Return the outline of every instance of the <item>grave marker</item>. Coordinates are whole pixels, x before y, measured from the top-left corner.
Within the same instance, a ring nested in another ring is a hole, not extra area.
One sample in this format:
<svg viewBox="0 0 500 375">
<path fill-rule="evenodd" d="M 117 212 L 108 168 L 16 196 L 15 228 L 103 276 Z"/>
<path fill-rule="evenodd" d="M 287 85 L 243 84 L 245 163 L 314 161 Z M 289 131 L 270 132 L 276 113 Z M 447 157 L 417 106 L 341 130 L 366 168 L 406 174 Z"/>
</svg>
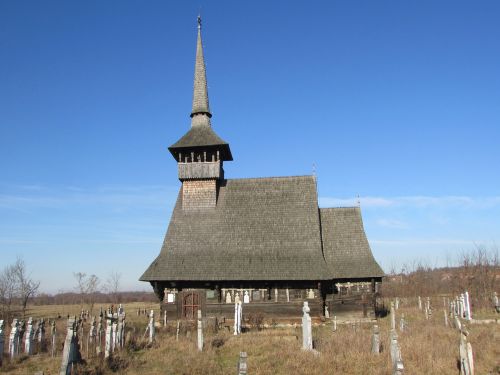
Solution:
<svg viewBox="0 0 500 375">
<path fill-rule="evenodd" d="M 10 358 L 14 358 L 18 353 L 19 347 L 19 324 L 17 319 L 13 319 L 13 321 L 11 327 L 11 331 L 9 337 L 9 354 Z"/>
<path fill-rule="evenodd" d="M 247 353 L 245 352 L 240 352 L 240 357 L 238 363 L 238 371 L 237 375 L 247 375 Z"/>
<path fill-rule="evenodd" d="M 202 314 L 201 310 L 198 310 L 197 313 L 197 329 L 198 337 L 197 335 L 198 350 L 201 351 L 203 350 L 203 339 L 202 320 Z"/>
<path fill-rule="evenodd" d="M 380 333 L 378 325 L 374 325 L 373 327 L 372 338 L 372 353 L 378 355 L 380 352 Z"/>
<path fill-rule="evenodd" d="M 33 319 L 31 316 L 28 321 L 27 329 L 26 331 L 25 344 L 24 348 L 25 350 L 25 354 L 30 355 L 34 354 L 33 342 L 34 334 Z"/>
<path fill-rule="evenodd" d="M 303 342 L 302 349 L 305 350 L 311 350 L 313 349 L 312 344 L 312 333 L 311 318 L 309 314 L 310 310 L 310 309 L 306 300 L 303 304 L 303 309 L 302 326 Z"/>
<path fill-rule="evenodd" d="M 0 320 L 0 367 L 2 366 L 2 362 L 4 349 L 4 320 Z"/>
<path fill-rule="evenodd" d="M 67 328 L 67 333 L 64 345 L 63 353 L 60 371 L 60 375 L 70 375 L 72 371 L 72 364 L 79 362 L 81 357 L 79 352 L 78 337 L 78 333 L 76 321 L 76 317 L 72 317 L 68 319 Z"/>
</svg>

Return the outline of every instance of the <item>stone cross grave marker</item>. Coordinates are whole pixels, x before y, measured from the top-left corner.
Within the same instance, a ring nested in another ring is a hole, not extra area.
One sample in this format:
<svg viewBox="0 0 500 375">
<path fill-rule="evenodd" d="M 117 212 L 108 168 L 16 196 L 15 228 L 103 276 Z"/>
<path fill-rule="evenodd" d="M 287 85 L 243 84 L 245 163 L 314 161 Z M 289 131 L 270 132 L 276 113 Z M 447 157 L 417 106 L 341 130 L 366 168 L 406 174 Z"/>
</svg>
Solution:
<svg viewBox="0 0 500 375">
<path fill-rule="evenodd" d="M 53 357 L 55 356 L 56 346 L 56 323 L 54 319 L 51 324 L 51 357 Z"/>
<path fill-rule="evenodd" d="M 237 375 L 247 375 L 247 353 L 245 352 L 240 352 L 240 355 L 238 363 L 238 371 Z"/>
<path fill-rule="evenodd" d="M 391 330 L 395 330 L 396 328 L 396 318 L 394 302 L 391 302 L 390 306 L 391 324 Z"/>
<path fill-rule="evenodd" d="M 25 354 L 30 355 L 34 354 L 34 347 L 33 340 L 34 334 L 33 319 L 31 316 L 28 320 L 28 322 L 25 339 L 25 345 L 24 350 L 25 348 Z"/>
<path fill-rule="evenodd" d="M 242 310 L 242 306 L 241 301 L 239 301 L 235 303 L 234 322 L 234 335 L 236 335 L 241 334 L 241 326 Z M 238 298 L 238 293 L 237 296 Z"/>
<path fill-rule="evenodd" d="M 9 354 L 10 358 L 14 358 L 18 353 L 19 347 L 19 340 L 20 342 L 19 333 L 19 323 L 17 319 L 13 319 L 12 325 L 11 326 L 11 330 L 9 338 Z"/>
<path fill-rule="evenodd" d="M 307 301 L 304 301 L 302 311 L 303 311 L 302 324 L 302 330 L 303 338 L 302 349 L 305 350 L 311 350 L 313 349 L 312 342 L 312 331 L 311 318 L 309 314 L 310 310 L 309 306 Z"/>
<path fill-rule="evenodd" d="M 375 354 L 379 354 L 380 352 L 380 333 L 378 325 L 374 325 L 373 327 L 372 338 L 372 353 Z"/>
<path fill-rule="evenodd" d="M 151 343 L 154 341 L 155 337 L 155 333 L 154 316 L 154 310 L 151 310 L 150 314 L 150 318 L 148 327 L 149 333 L 149 343 Z"/>
<path fill-rule="evenodd" d="M 243 303 L 249 303 L 250 301 L 250 297 L 248 291 L 246 291 L 244 292 Z"/>
<path fill-rule="evenodd" d="M 2 366 L 2 362 L 4 349 L 4 320 L 0 320 L 0 367 Z"/>
<path fill-rule="evenodd" d="M 72 317 L 68 319 L 67 328 L 67 334 L 65 340 L 60 371 L 60 375 L 70 375 L 72 371 L 72 365 L 80 360 L 81 357 L 79 352 L 78 337 L 78 332 L 76 320 L 76 317 Z"/>
<path fill-rule="evenodd" d="M 467 337 L 468 333 L 464 328 L 461 332 L 460 341 L 459 351 L 460 357 L 460 375 L 474 375 L 474 364 L 471 344 L 467 342 Z"/>
<path fill-rule="evenodd" d="M 203 339 L 202 320 L 202 314 L 201 310 L 197 310 L 197 343 L 198 351 L 202 351 L 203 349 Z"/>
</svg>

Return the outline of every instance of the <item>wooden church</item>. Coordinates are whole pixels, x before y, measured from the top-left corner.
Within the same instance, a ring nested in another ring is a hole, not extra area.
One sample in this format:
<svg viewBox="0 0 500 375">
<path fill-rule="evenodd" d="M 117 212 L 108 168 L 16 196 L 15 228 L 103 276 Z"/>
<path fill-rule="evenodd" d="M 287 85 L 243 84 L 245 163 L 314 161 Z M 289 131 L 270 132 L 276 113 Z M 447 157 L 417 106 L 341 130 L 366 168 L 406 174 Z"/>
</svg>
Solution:
<svg viewBox="0 0 500 375">
<path fill-rule="evenodd" d="M 160 253 L 139 280 L 150 282 L 164 309 L 177 318 L 193 319 L 200 308 L 204 316 L 231 316 L 235 301 L 242 301 L 244 313 L 259 313 L 265 316 L 300 316 L 302 301 L 308 300 L 312 315 L 320 316 L 350 308 L 366 311 L 372 305 L 377 286 L 384 274 L 374 258 L 365 234 L 359 207 L 319 208 L 315 176 L 270 177 L 241 179 L 225 179 L 223 164 L 233 160 L 229 144 L 219 137 L 212 128 L 201 34 L 201 22 L 198 18 L 198 28 L 191 127 L 186 134 L 168 149 L 178 164 L 178 177 L 182 184 Z"/>
</svg>

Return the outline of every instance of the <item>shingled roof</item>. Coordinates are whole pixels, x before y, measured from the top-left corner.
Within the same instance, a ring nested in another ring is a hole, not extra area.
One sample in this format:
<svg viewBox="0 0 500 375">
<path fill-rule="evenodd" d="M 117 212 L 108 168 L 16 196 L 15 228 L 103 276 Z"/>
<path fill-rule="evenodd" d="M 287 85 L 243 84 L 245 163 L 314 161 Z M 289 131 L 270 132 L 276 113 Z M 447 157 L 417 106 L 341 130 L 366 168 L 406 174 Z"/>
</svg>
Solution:
<svg viewBox="0 0 500 375">
<path fill-rule="evenodd" d="M 140 279 L 144 281 L 181 280 L 317 280 L 328 278 L 328 269 L 321 250 L 321 242 L 315 178 L 311 176 L 293 177 L 238 179 L 226 180 L 221 184 L 216 208 L 197 210 L 182 210 L 182 193 L 178 198 L 160 254 Z"/>
<path fill-rule="evenodd" d="M 348 207 L 346 208 L 325 208 L 320 209 L 320 213 L 322 229 L 323 252 L 332 274 L 331 278 L 336 279 L 369 278 L 385 276 L 383 271 L 373 257 L 364 229 L 362 221 L 361 212 L 359 207 Z"/>
</svg>

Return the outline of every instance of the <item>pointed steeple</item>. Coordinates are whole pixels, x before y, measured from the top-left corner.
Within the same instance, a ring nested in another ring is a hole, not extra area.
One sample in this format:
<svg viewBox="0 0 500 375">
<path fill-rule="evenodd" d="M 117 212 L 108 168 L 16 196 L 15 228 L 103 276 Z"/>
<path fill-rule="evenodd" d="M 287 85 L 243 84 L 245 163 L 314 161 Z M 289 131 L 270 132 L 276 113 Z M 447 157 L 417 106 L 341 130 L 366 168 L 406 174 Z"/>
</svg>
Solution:
<svg viewBox="0 0 500 375">
<path fill-rule="evenodd" d="M 168 149 L 179 163 L 208 162 L 229 161 L 233 160 L 229 144 L 219 137 L 215 132 L 211 126 L 211 120 L 212 114 L 210 113 L 208 95 L 206 73 L 203 51 L 201 31 L 201 19 L 198 15 L 198 30 L 194 82 L 193 99 L 191 116 L 191 127 L 188 132 Z"/>
<path fill-rule="evenodd" d="M 210 121 L 211 115 L 209 107 L 208 91 L 207 86 L 206 71 L 203 52 L 201 29 L 201 17 L 198 15 L 198 28 L 197 43 L 194 80 L 193 101 L 191 117 L 192 118 L 191 125 L 194 126 L 210 126 Z"/>
</svg>

